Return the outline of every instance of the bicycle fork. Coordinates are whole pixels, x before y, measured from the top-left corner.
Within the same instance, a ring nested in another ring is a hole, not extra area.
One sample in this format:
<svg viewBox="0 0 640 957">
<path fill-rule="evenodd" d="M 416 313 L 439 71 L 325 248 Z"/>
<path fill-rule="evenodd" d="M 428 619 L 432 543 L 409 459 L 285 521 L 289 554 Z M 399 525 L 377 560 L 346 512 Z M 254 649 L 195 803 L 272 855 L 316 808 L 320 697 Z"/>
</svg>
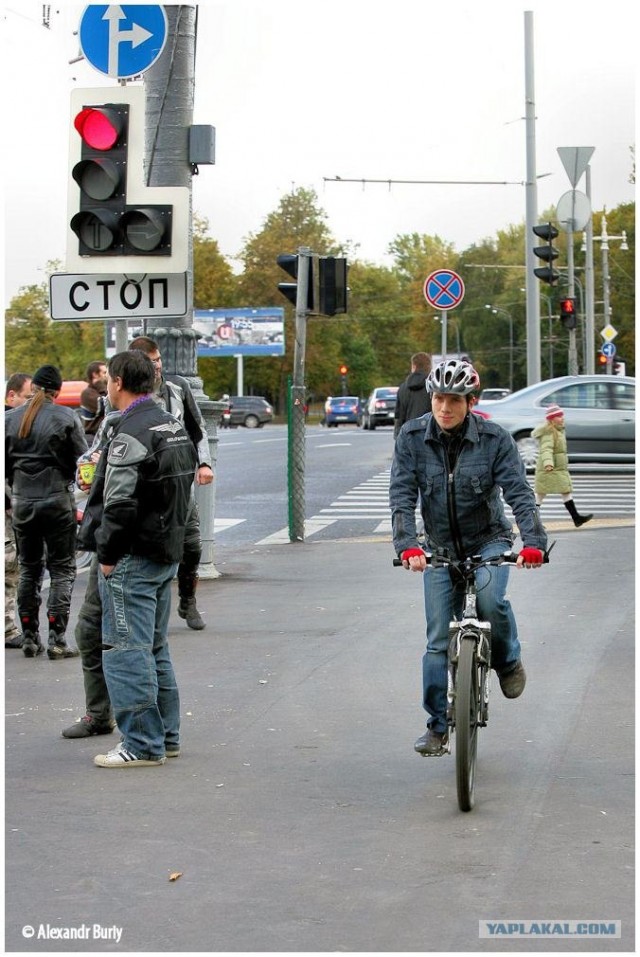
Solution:
<svg viewBox="0 0 640 957">
<path fill-rule="evenodd" d="M 476 646 L 476 659 L 479 666 L 479 680 L 478 725 L 484 727 L 488 720 L 489 681 L 491 649 L 490 640 L 491 631 L 490 624 L 465 614 L 461 621 L 454 620 L 450 623 L 449 633 L 447 687 L 447 705 L 446 718 L 451 733 L 455 728 L 456 672 L 462 641 L 473 641 Z M 450 750 L 451 736 L 450 732 L 447 750 Z"/>
</svg>

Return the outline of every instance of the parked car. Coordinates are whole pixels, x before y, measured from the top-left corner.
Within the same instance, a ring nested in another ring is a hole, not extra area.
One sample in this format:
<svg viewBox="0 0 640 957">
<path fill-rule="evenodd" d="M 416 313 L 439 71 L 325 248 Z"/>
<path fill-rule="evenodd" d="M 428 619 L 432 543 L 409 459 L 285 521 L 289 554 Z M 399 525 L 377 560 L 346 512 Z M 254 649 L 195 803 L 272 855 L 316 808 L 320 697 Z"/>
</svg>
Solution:
<svg viewBox="0 0 640 957">
<path fill-rule="evenodd" d="M 87 387 L 87 382 L 84 380 L 65 380 L 62 384 L 59 394 L 53 401 L 56 404 L 73 408 L 78 408 L 80 405 L 80 397 L 82 393 Z"/>
<path fill-rule="evenodd" d="M 366 401 L 362 418 L 362 427 L 366 430 L 375 430 L 376 426 L 394 425 L 394 415 L 397 398 L 398 386 L 392 387 L 379 387 L 374 389 Z"/>
<path fill-rule="evenodd" d="M 263 397 L 257 396 L 230 396 L 230 426 L 236 426 L 240 425 L 249 428 L 255 428 L 262 427 L 273 420 L 273 409 L 269 402 Z"/>
<path fill-rule="evenodd" d="M 569 461 L 635 462 L 635 378 L 595 374 L 554 378 L 525 388 L 497 401 L 479 402 L 475 408 L 508 430 L 515 440 L 525 465 L 534 468 L 538 453 L 537 443 L 531 434 L 534 428 L 543 422 L 547 407 L 556 404 L 564 410 Z"/>
<path fill-rule="evenodd" d="M 361 421 L 361 406 L 359 397 L 349 396 L 341 396 L 339 397 L 328 397 L 325 403 L 325 423 L 327 427 L 336 427 L 341 424 L 354 424 L 359 426 Z"/>
<path fill-rule="evenodd" d="M 511 394 L 511 390 L 507 388 L 489 388 L 481 391 L 479 398 L 482 402 L 489 401 L 493 401 L 504 398 Z"/>
</svg>

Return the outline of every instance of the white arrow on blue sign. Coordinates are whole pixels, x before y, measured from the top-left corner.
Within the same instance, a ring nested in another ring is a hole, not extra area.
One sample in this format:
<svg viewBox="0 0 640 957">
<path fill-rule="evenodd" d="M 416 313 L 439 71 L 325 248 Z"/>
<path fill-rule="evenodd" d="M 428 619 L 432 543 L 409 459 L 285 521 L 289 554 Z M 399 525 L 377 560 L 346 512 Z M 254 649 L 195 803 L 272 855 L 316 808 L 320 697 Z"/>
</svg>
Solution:
<svg viewBox="0 0 640 957">
<path fill-rule="evenodd" d="M 608 358 L 612 358 L 616 353 L 616 347 L 614 343 L 610 342 L 606 342 L 602 345 L 601 350 L 602 354 Z"/>
<path fill-rule="evenodd" d="M 167 38 L 167 20 L 164 8 L 158 5 L 89 5 L 83 12 L 79 32 L 81 49 L 88 62 L 99 72 L 118 79 L 129 79 L 142 74 L 156 61 L 162 52 Z"/>
</svg>

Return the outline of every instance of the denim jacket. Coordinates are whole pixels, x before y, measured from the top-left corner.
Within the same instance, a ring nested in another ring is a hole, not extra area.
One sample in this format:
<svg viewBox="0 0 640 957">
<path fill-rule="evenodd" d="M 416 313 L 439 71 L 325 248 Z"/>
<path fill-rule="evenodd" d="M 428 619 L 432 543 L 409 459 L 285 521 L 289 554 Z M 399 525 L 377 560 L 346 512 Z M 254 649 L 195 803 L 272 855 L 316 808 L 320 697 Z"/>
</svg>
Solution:
<svg viewBox="0 0 640 957">
<path fill-rule="evenodd" d="M 405 423 L 398 436 L 391 470 L 390 493 L 394 547 L 399 556 L 405 549 L 418 547 L 415 516 L 416 504 L 420 505 L 429 551 L 446 549 L 453 556 L 462 558 L 475 553 L 484 545 L 495 540 L 514 541 L 513 529 L 506 517 L 500 494 L 501 490 L 516 519 L 523 545 L 546 550 L 547 540 L 533 492 L 527 481 L 525 468 L 513 439 L 500 425 L 469 413 L 460 452 L 450 475 L 445 447 L 439 436 L 437 425 L 431 413 Z"/>
</svg>

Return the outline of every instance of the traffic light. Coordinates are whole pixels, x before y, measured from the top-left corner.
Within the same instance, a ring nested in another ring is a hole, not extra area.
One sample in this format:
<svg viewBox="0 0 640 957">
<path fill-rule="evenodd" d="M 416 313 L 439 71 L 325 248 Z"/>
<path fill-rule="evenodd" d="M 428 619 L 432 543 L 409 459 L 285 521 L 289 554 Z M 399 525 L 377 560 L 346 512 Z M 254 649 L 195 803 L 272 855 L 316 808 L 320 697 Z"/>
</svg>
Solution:
<svg viewBox="0 0 640 957">
<path fill-rule="evenodd" d="M 299 256 L 291 254 L 282 254 L 277 257 L 277 264 L 291 277 L 296 281 L 298 277 Z M 295 307 L 297 300 L 297 282 L 289 283 L 278 283 L 278 289 Z M 307 309 L 311 310 L 313 305 L 313 257 L 309 257 L 309 269 L 307 295 Z"/>
<path fill-rule="evenodd" d="M 148 187 L 143 182 L 144 160 L 145 109 L 144 88 L 131 86 L 113 89 L 77 90 L 72 92 L 69 160 L 67 269 L 88 273 L 176 273 L 186 271 L 188 258 L 189 190 L 185 187 Z"/>
<path fill-rule="evenodd" d="M 546 241 L 546 245 L 534 247 L 533 252 L 536 257 L 544 261 L 548 265 L 534 269 L 534 275 L 542 281 L 550 285 L 554 285 L 557 281 L 559 277 L 558 271 L 553 268 L 553 261 L 558 257 L 559 253 L 557 249 L 553 246 L 553 239 L 558 236 L 558 229 L 550 223 L 538 225 L 533 227 L 533 231 L 536 236 Z"/>
<path fill-rule="evenodd" d="M 347 312 L 347 262 L 346 258 L 320 257 L 319 262 L 319 302 L 315 311 L 321 315 L 330 316 Z"/>
<path fill-rule="evenodd" d="M 344 364 L 342 364 L 339 369 L 340 375 L 345 377 L 348 373 L 348 367 Z"/>
<path fill-rule="evenodd" d="M 607 357 L 601 352 L 599 352 L 597 358 L 599 367 L 600 366 L 606 366 L 608 361 Z"/>
<path fill-rule="evenodd" d="M 575 329 L 577 324 L 576 305 L 576 300 L 573 298 L 564 298 L 560 300 L 560 317 L 565 327 L 570 330 Z"/>
</svg>

